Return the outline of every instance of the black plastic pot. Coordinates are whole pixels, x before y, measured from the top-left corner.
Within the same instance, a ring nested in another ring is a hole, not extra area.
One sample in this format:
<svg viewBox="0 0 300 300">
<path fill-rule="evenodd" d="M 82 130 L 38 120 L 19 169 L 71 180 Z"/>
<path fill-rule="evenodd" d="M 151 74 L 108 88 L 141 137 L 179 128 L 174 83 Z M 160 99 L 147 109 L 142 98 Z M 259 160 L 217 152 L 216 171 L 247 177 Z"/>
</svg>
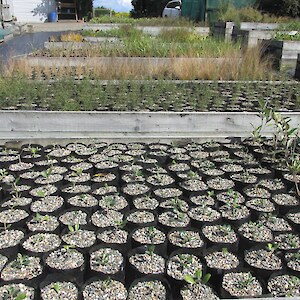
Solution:
<svg viewBox="0 0 300 300">
<path fill-rule="evenodd" d="M 143 273 L 140 271 L 139 271 L 137 267 L 133 265 L 129 262 L 129 259 L 136 254 L 145 254 L 148 249 L 148 247 L 146 246 L 140 246 L 142 247 L 135 248 L 129 251 L 128 253 L 126 265 L 126 282 L 129 286 L 135 279 L 141 278 L 147 275 L 151 275 L 153 278 L 157 278 L 159 280 L 160 277 L 164 275 L 165 271 L 165 261 L 164 264 L 164 270 L 163 272 L 155 273 L 156 274 L 151 273 L 147 274 L 148 273 Z M 156 255 L 156 252 L 154 248 L 154 252 Z M 164 259 L 166 258 L 164 257 L 163 257 Z"/>
<path fill-rule="evenodd" d="M 96 277 L 100 280 L 105 280 L 109 278 L 120 281 L 120 282 L 124 283 L 125 281 L 125 259 L 123 255 L 123 262 L 121 265 L 119 270 L 115 273 L 106 273 L 99 271 L 94 270 L 91 268 L 90 259 L 92 253 L 100 249 L 110 248 L 111 249 L 119 251 L 122 254 L 118 249 L 118 247 L 107 247 L 103 245 L 99 244 L 101 245 L 96 245 L 90 248 L 89 251 L 89 260 L 86 274 L 87 278 Z"/>
<path fill-rule="evenodd" d="M 51 273 L 53 274 L 48 274 L 44 280 L 40 283 L 39 287 L 39 291 L 38 296 L 39 294 L 39 299 L 42 299 L 41 294 L 41 290 L 47 286 L 53 283 L 62 282 L 70 282 L 72 283 L 77 287 L 78 291 L 78 295 L 77 300 L 80 300 L 81 298 L 80 291 L 75 279 L 75 278 L 70 276 L 66 274 L 60 273 Z"/>
<path fill-rule="evenodd" d="M 166 289 L 166 295 L 165 300 L 172 300 L 172 299 L 176 300 L 176 299 L 172 297 L 172 291 L 169 283 L 164 276 L 158 276 L 160 275 L 155 276 L 150 275 L 134 280 L 130 285 L 128 290 L 129 294 L 131 290 L 137 283 L 142 282 L 159 281 L 163 284 Z"/>
<path fill-rule="evenodd" d="M 143 246 L 144 246 L 148 247 L 152 245 L 156 247 L 155 248 L 156 253 L 161 254 L 159 255 L 165 256 L 167 253 L 167 247 L 168 243 L 166 235 L 163 243 L 156 244 L 150 243 L 142 243 L 133 238 L 134 233 L 138 230 L 142 229 L 144 227 L 139 227 L 141 228 L 136 228 L 130 232 L 129 239 L 130 237 L 131 241 L 132 248 L 137 248 Z M 156 227 L 154 227 L 157 229 L 160 229 Z M 162 233 L 164 232 L 162 231 L 161 231 Z"/>
<path fill-rule="evenodd" d="M 126 239 L 125 243 L 116 243 L 110 242 L 108 243 L 103 241 L 98 238 L 98 234 L 103 232 L 107 230 L 118 230 L 114 227 L 105 227 L 107 228 L 102 228 L 98 229 L 96 233 L 97 241 L 98 241 L 97 244 L 100 244 L 104 246 L 105 247 L 110 247 L 120 251 L 122 254 L 126 255 L 131 248 L 132 248 L 131 243 L 131 239 L 129 238 L 129 234 L 127 230 L 124 230 L 128 233 L 127 237 L 127 241 Z"/>
<path fill-rule="evenodd" d="M 206 244 L 203 239 L 202 233 L 200 229 L 192 228 L 176 228 L 171 230 L 170 230 L 167 236 L 168 240 L 168 254 L 172 253 L 172 252 L 180 250 L 180 251 L 184 251 L 185 253 L 189 253 L 198 255 L 202 255 L 203 252 L 206 247 Z M 183 232 L 188 231 L 192 231 L 198 233 L 202 241 L 202 245 L 197 247 L 181 247 L 180 245 L 172 243 L 169 237 L 175 231 L 181 231 Z"/>
</svg>

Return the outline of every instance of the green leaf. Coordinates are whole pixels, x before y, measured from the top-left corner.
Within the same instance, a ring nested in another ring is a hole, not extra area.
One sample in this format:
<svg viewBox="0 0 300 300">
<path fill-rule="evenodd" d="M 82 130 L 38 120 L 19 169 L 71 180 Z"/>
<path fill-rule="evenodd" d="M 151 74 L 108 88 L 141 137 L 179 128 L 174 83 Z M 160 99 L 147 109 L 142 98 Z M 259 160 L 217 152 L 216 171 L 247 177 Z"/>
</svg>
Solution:
<svg viewBox="0 0 300 300">
<path fill-rule="evenodd" d="M 68 228 L 70 232 L 74 232 L 75 231 L 73 227 L 74 226 L 68 225 Z"/>
<path fill-rule="evenodd" d="M 26 293 L 19 293 L 15 299 L 16 300 L 22 300 L 26 298 Z"/>
<path fill-rule="evenodd" d="M 202 277 L 202 270 L 198 269 L 197 269 L 195 273 L 195 274 L 197 281 L 200 281 Z"/>
<path fill-rule="evenodd" d="M 194 283 L 195 285 L 195 280 L 194 279 L 191 275 L 187 274 L 184 276 L 184 280 L 188 283 L 193 285 Z"/>
<path fill-rule="evenodd" d="M 209 279 L 210 281 L 211 276 L 210 272 L 209 274 L 208 272 L 203 278 L 202 283 L 204 284 L 208 283 Z"/>
<path fill-rule="evenodd" d="M 78 231 L 80 226 L 79 224 L 75 224 L 75 231 Z"/>
</svg>

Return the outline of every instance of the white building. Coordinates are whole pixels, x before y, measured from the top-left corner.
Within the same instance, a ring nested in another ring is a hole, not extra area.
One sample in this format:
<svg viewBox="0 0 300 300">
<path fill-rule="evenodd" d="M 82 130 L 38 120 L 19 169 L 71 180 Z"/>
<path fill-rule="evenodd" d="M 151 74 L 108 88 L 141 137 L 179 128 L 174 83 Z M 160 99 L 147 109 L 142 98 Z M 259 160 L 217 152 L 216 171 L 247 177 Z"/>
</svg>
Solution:
<svg viewBox="0 0 300 300">
<path fill-rule="evenodd" d="M 56 10 L 55 0 L 2 0 L 4 4 L 8 4 L 9 6 L 10 14 L 19 22 L 44 22 L 48 19 L 48 14 Z"/>
</svg>

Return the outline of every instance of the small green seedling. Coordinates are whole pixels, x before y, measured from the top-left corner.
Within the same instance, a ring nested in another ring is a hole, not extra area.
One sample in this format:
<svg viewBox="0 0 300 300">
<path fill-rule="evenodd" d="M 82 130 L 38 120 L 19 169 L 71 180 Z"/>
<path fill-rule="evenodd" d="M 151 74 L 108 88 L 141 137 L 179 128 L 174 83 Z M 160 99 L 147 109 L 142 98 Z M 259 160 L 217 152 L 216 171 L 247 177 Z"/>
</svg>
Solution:
<svg viewBox="0 0 300 300">
<path fill-rule="evenodd" d="M 211 275 L 212 274 L 208 273 L 203 276 L 203 274 L 202 270 L 197 269 L 194 275 L 194 276 L 187 274 L 184 276 L 184 280 L 188 283 L 192 285 L 196 284 L 197 283 L 207 284 L 211 277 Z"/>
</svg>

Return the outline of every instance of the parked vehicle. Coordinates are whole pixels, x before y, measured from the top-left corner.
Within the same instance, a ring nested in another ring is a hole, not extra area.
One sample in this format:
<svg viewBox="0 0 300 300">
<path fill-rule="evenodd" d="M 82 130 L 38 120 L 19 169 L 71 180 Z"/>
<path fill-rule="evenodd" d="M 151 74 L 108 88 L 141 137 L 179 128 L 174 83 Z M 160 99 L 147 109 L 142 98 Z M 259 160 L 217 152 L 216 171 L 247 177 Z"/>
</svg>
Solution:
<svg viewBox="0 0 300 300">
<path fill-rule="evenodd" d="M 177 17 L 181 16 L 181 1 L 175 0 L 171 1 L 169 1 L 165 7 L 162 14 L 162 17 Z"/>
</svg>

